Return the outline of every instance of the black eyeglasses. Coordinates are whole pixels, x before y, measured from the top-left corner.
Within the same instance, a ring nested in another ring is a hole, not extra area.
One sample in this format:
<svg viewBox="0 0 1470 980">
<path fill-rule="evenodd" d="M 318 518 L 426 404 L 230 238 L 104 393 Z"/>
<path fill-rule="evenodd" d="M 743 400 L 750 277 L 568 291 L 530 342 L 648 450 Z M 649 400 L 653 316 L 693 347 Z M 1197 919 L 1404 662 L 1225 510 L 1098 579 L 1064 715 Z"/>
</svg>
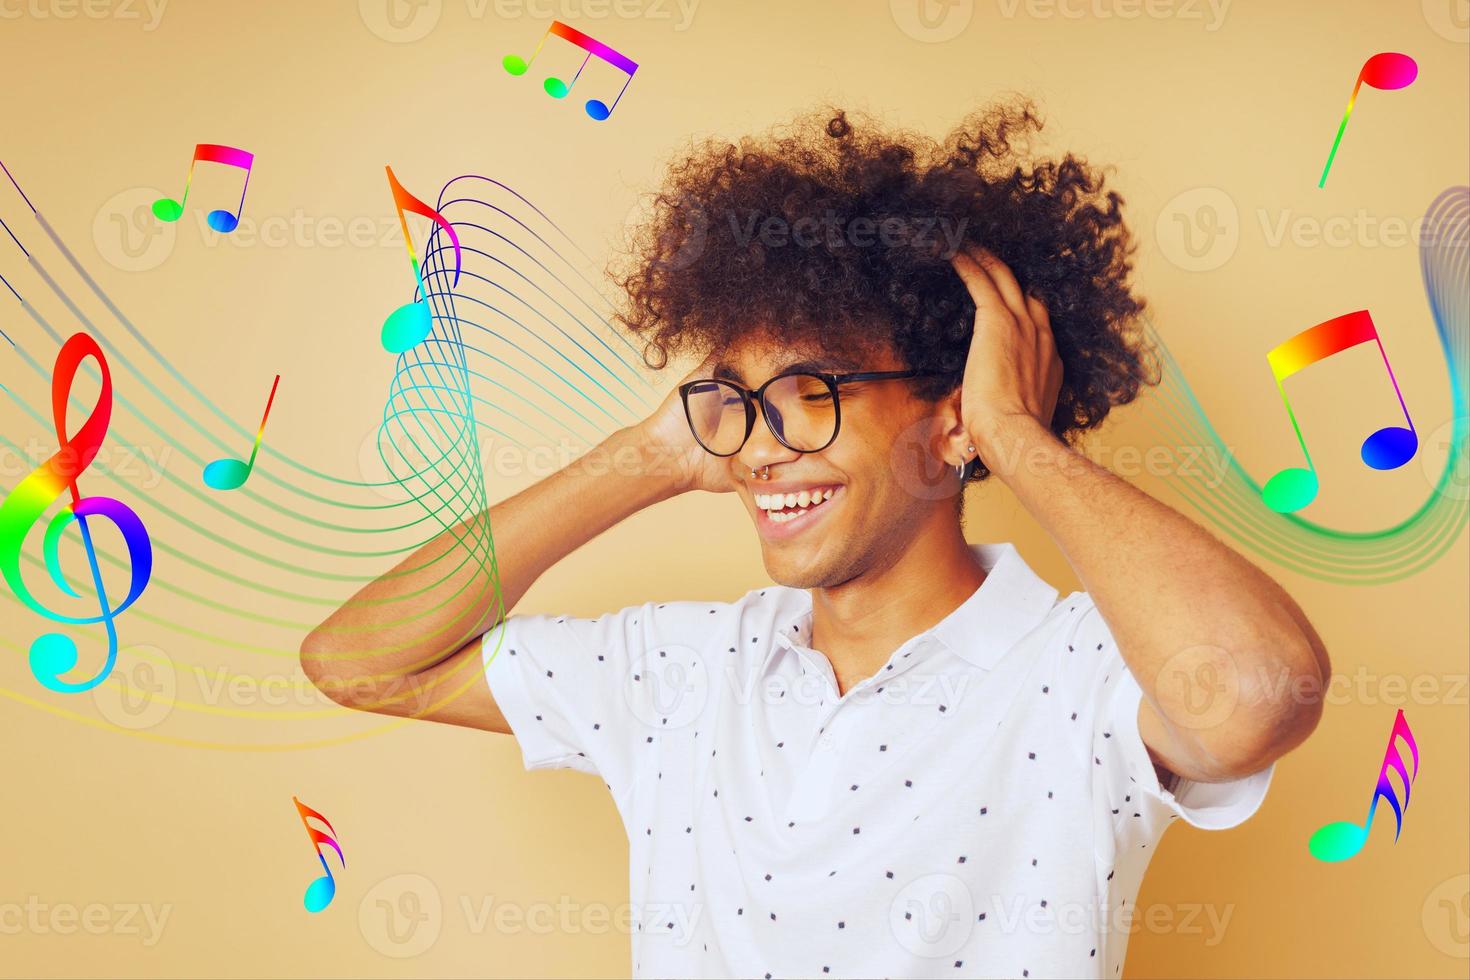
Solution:
<svg viewBox="0 0 1470 980">
<path fill-rule="evenodd" d="M 739 452 L 754 429 L 755 402 L 759 402 L 767 426 L 781 445 L 800 453 L 821 451 L 834 441 L 840 428 L 839 384 L 909 378 L 941 373 L 909 370 L 835 374 L 794 371 L 777 375 L 753 391 L 728 380 L 700 379 L 682 384 L 679 389 L 690 429 L 700 445 L 714 456 L 729 457 Z"/>
</svg>

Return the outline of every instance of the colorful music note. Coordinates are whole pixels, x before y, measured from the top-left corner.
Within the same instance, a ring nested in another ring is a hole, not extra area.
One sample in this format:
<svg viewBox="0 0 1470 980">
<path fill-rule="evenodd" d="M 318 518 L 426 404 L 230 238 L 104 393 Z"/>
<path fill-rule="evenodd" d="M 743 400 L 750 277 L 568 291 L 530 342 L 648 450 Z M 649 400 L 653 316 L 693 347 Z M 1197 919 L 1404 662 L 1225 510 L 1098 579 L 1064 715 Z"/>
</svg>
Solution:
<svg viewBox="0 0 1470 980">
<path fill-rule="evenodd" d="M 81 497 L 76 480 L 100 451 L 110 422 L 112 387 L 109 365 L 95 340 L 83 332 L 69 338 L 59 351 L 52 379 L 52 413 L 60 447 L 57 452 L 20 482 L 0 503 L 0 572 L 18 599 L 34 612 L 56 622 L 72 624 L 104 623 L 108 639 L 107 659 L 101 671 L 89 680 L 78 682 L 63 681 L 60 676 L 76 667 L 79 652 L 73 639 L 60 633 L 43 634 L 33 642 L 28 653 L 31 672 L 44 687 L 57 692 L 79 693 L 99 685 L 113 669 L 119 650 L 114 618 L 132 605 L 144 591 L 151 575 L 152 555 L 150 535 L 134 511 L 119 500 L 100 496 Z M 78 525 L 101 610 L 98 616 L 69 617 L 47 609 L 33 597 L 22 578 L 19 561 L 28 531 L 68 489 L 72 501 L 51 520 L 44 533 L 41 552 L 52 581 L 69 597 L 81 598 L 62 574 L 57 547 L 72 521 Z M 114 523 L 126 543 L 131 573 L 128 593 L 119 605 L 112 606 L 107 596 L 87 518 L 101 515 Z M 97 404 L 71 439 L 66 434 L 67 407 L 73 382 L 84 358 L 95 358 L 102 378 Z"/>
<path fill-rule="evenodd" d="M 386 168 L 404 238 L 418 286 L 419 300 L 399 307 L 384 322 L 381 333 L 381 342 L 385 349 L 394 353 L 405 352 L 427 338 L 433 326 L 420 263 L 413 246 L 405 215 L 405 209 L 430 218 L 449 235 L 455 252 L 455 269 L 454 286 L 458 285 L 462 264 L 461 245 L 457 234 L 451 224 L 436 210 L 406 191 L 396 179 L 390 166 Z"/>
<path fill-rule="evenodd" d="M 1381 90 L 1395 90 L 1407 87 L 1417 78 L 1418 67 L 1414 59 L 1404 54 L 1392 52 L 1383 52 L 1371 56 L 1363 65 L 1353 89 L 1318 187 L 1323 187 L 1344 132 L 1360 87 L 1364 83 Z"/>
<path fill-rule="evenodd" d="M 335 835 L 335 830 L 325 817 L 293 796 L 293 801 L 317 853 L 325 874 L 309 883 L 304 895 L 304 907 L 311 913 L 319 912 L 330 904 L 336 893 L 335 880 L 321 850 L 322 843 L 330 845 L 337 853 L 345 870 L 345 858 L 339 845 L 332 836 L 311 826 L 307 821 L 307 817 L 314 817 L 322 822 Z"/>
<path fill-rule="evenodd" d="M 153 203 L 152 210 L 155 216 L 165 222 L 176 222 L 184 211 L 195 166 L 199 161 L 219 163 L 239 168 L 246 172 L 239 206 L 234 213 L 221 209 L 211 211 L 207 216 L 207 222 L 211 228 L 220 233 L 231 233 L 238 225 L 253 165 L 253 153 L 232 147 L 214 144 L 197 144 L 190 166 L 183 198 L 179 201 L 169 198 L 161 198 Z"/>
<path fill-rule="evenodd" d="M 595 120 L 602 121 L 609 117 L 631 81 L 638 68 L 638 64 L 607 45 L 559 21 L 554 21 L 543 36 L 529 60 L 525 60 L 514 54 L 505 56 L 502 63 L 506 71 L 513 76 L 523 75 L 538 55 L 548 35 L 556 35 L 589 52 L 569 84 L 553 76 L 547 78 L 543 84 L 545 91 L 554 98 L 564 98 L 578 79 L 593 55 L 625 72 L 628 76 L 611 107 L 596 98 L 585 103 L 586 113 Z"/>
<path fill-rule="evenodd" d="M 1309 840 L 1309 852 L 1320 861 L 1327 862 L 1341 861 L 1353 856 L 1360 851 L 1367 839 L 1379 799 L 1386 798 L 1394 810 L 1396 821 L 1395 842 L 1401 830 L 1404 811 L 1408 805 L 1411 785 L 1419 770 L 1419 755 L 1416 744 L 1402 709 L 1398 709 L 1392 728 L 1365 825 L 1361 827 L 1346 821 L 1330 823 L 1319 828 Z M 1405 798 L 1401 807 L 1386 775 L 1391 767 L 1402 777 Z M 1414 765 L 1414 772 L 1412 778 L 1395 742 L 1396 737 L 1402 737 L 1411 749 Z"/>
<path fill-rule="evenodd" d="M 1306 330 L 1271 350 L 1267 356 L 1293 428 L 1307 463 L 1307 468 L 1285 468 L 1271 477 L 1260 491 L 1267 506 L 1280 513 L 1292 513 L 1315 500 L 1319 487 L 1317 474 L 1283 385 L 1284 379 L 1309 365 L 1354 346 L 1371 341 L 1376 343 L 1409 427 L 1389 426 L 1373 432 L 1362 444 L 1360 454 L 1365 464 L 1377 470 L 1393 469 L 1403 465 L 1417 453 L 1418 438 L 1377 331 L 1367 310 L 1361 310 L 1331 319 Z"/>
<path fill-rule="evenodd" d="M 256 436 L 253 449 L 248 461 L 227 457 L 214 460 L 205 467 L 202 476 L 204 484 L 216 490 L 233 490 L 243 485 L 251 474 L 261 443 L 265 426 L 269 415 L 280 377 L 276 375 Z"/>
</svg>

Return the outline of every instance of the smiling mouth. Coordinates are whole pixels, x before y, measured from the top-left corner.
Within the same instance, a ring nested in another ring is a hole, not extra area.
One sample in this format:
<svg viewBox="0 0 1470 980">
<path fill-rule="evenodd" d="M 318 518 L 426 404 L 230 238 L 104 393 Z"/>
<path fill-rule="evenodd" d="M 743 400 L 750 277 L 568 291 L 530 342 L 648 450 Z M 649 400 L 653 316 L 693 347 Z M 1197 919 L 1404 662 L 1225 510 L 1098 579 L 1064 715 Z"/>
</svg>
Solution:
<svg viewBox="0 0 1470 980">
<path fill-rule="evenodd" d="M 766 494 L 758 493 L 754 495 L 756 507 L 763 512 L 772 523 L 781 524 L 800 518 L 824 506 L 840 488 L 834 486 L 808 488 L 798 493 L 778 494 Z"/>
</svg>

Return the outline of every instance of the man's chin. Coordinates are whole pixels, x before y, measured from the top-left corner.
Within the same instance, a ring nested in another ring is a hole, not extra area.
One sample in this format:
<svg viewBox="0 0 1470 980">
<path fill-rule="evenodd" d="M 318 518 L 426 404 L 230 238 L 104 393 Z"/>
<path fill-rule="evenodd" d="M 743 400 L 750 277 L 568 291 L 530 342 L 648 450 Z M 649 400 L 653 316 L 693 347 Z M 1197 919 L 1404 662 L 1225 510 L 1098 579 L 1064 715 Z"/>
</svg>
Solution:
<svg viewBox="0 0 1470 980">
<path fill-rule="evenodd" d="M 830 556 L 819 557 L 811 554 L 791 555 L 781 554 L 781 547 L 763 544 L 763 562 L 768 577 L 778 585 L 796 589 L 829 588 L 840 584 L 848 578 L 840 574 Z"/>
</svg>

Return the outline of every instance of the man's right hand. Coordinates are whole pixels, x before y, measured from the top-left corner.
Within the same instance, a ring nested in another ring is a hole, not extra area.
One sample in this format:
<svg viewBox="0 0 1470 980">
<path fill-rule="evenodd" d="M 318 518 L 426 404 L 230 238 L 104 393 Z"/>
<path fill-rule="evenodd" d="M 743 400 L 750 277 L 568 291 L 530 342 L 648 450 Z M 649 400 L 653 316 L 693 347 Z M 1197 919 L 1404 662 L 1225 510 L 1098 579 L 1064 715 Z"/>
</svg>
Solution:
<svg viewBox="0 0 1470 980">
<path fill-rule="evenodd" d="M 705 450 L 692 436 L 677 387 L 691 380 L 710 377 L 716 358 L 712 353 L 704 362 L 684 377 L 668 394 L 655 412 L 634 428 L 657 466 L 672 466 L 675 489 L 680 493 L 695 490 L 714 492 L 733 492 L 738 485 L 733 474 L 738 463 L 735 457 L 718 457 Z"/>
</svg>

